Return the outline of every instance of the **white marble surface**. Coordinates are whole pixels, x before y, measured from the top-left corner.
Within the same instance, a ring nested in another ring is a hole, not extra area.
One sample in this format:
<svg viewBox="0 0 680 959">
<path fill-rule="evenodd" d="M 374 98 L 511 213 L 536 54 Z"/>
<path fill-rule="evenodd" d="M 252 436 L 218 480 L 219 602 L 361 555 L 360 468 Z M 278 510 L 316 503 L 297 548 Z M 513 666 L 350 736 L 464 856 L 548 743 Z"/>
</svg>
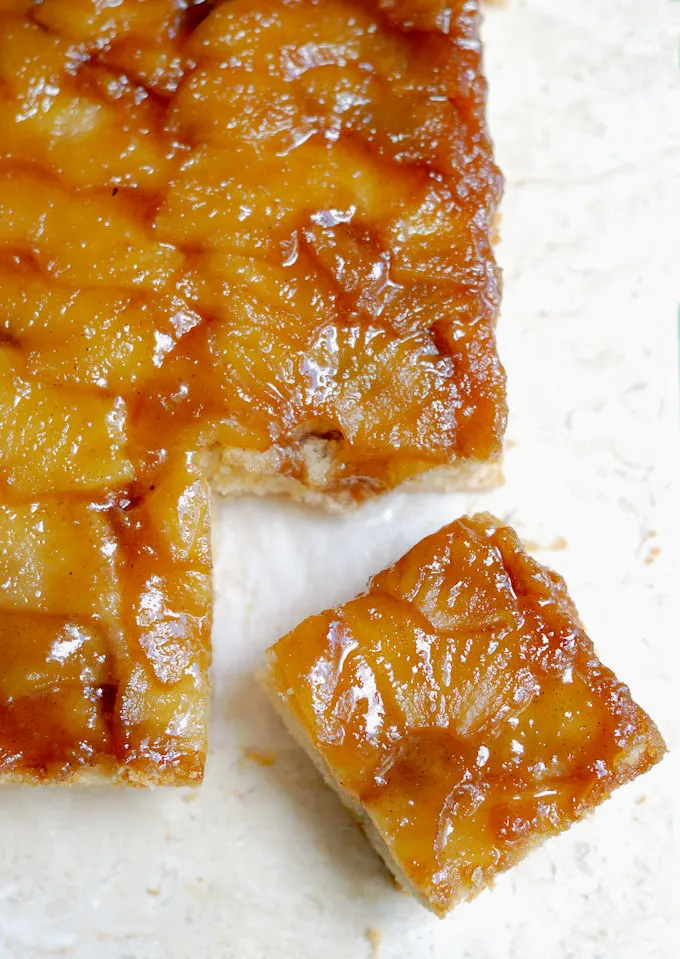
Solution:
<svg viewBox="0 0 680 959">
<path fill-rule="evenodd" d="M 379 954 L 382 959 L 673 959 L 680 955 L 678 810 L 679 766 L 675 753 L 569 833 L 552 841 L 472 903 L 441 922 L 395 891 L 370 847 L 279 726 L 250 676 L 265 646 L 309 612 L 352 595 L 373 571 L 430 531 L 466 510 L 486 507 L 509 519 L 567 579 L 603 659 L 627 681 L 678 753 L 679 738 L 678 547 L 678 409 L 676 309 L 680 299 L 678 231 L 680 212 L 680 71 L 677 66 L 680 3 L 669 0 L 511 0 L 509 6 L 489 10 L 486 29 L 492 127 L 508 182 L 500 256 L 507 276 L 500 342 L 510 378 L 511 416 L 506 487 L 487 496 L 392 497 L 341 520 L 274 503 L 237 502 L 221 507 L 216 538 L 216 664 L 211 757 L 202 791 L 25 790 L 14 786 L 0 791 L 0 956 L 4 959 L 68 956 L 77 959 L 366 959 Z M 267 768 L 245 758 L 250 747 L 273 752 L 275 763 Z M 378 952 L 367 938 L 369 928 L 382 936 Z M 566 550 L 551 549 L 559 536 L 567 540 Z"/>
</svg>

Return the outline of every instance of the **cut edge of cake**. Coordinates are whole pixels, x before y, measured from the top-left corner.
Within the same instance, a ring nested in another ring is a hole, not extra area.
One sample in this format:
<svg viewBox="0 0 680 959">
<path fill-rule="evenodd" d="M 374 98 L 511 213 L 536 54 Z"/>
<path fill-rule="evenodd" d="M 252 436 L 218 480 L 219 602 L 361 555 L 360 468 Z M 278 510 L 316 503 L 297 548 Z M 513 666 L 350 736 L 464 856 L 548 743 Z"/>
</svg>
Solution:
<svg viewBox="0 0 680 959">
<path fill-rule="evenodd" d="M 234 448 L 216 447 L 211 450 L 208 474 L 211 489 L 223 499 L 239 495 L 284 496 L 301 503 L 335 512 L 349 511 L 362 504 L 349 488 L 333 490 L 326 485 L 335 463 L 334 442 L 321 437 L 309 436 L 301 441 L 301 459 L 304 465 L 305 480 L 283 474 L 277 469 L 275 449 L 259 452 Z M 461 459 L 453 463 L 434 466 L 397 484 L 393 490 L 404 492 L 421 492 L 488 491 L 503 484 L 502 459 L 500 455 L 485 460 Z"/>
<path fill-rule="evenodd" d="M 302 726 L 293 716 L 280 693 L 270 681 L 267 667 L 257 673 L 256 677 L 266 693 L 276 712 L 293 739 L 305 752 L 321 776 L 326 785 L 330 787 L 360 826 L 376 852 L 381 858 L 399 886 L 428 910 L 433 911 L 431 903 L 411 882 L 404 873 L 389 849 L 367 811 L 358 800 L 354 800 L 338 781 L 329 765 L 319 752 Z M 269 661 L 270 649 L 266 654 Z"/>
<path fill-rule="evenodd" d="M 48 772 L 43 776 L 34 770 L 10 771 L 0 773 L 0 785 L 20 785 L 32 787 L 48 786 L 53 787 L 85 786 L 100 787 L 129 787 L 145 789 L 165 786 L 198 788 L 203 783 L 203 773 L 199 776 L 182 778 L 177 776 L 176 771 L 167 771 L 155 768 L 152 772 L 129 768 L 122 764 L 101 762 L 94 766 L 75 767 L 55 774 Z"/>
</svg>

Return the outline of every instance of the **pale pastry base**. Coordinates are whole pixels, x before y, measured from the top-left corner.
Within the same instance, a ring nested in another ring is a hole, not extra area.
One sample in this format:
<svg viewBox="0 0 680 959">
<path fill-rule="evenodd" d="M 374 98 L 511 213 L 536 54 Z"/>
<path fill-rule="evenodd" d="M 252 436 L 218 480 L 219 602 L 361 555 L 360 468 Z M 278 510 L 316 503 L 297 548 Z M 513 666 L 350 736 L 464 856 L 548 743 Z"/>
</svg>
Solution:
<svg viewBox="0 0 680 959">
<path fill-rule="evenodd" d="M 140 771 L 110 762 L 101 762 L 95 766 L 77 767 L 63 773 L 49 773 L 45 775 L 34 774 L 30 769 L 4 772 L 0 775 L 0 784 L 21 784 L 27 786 L 112 786 L 149 788 L 159 786 L 199 786 L 203 779 L 186 777 L 181 780 L 172 769 L 165 772 L 161 769 L 154 770 L 152 774 L 145 774 Z"/>
<path fill-rule="evenodd" d="M 326 488 L 333 469 L 335 442 L 312 436 L 301 439 L 305 481 L 282 475 L 278 471 L 277 455 L 275 450 L 260 452 L 238 449 L 215 448 L 210 452 L 208 474 L 213 490 L 223 496 L 242 494 L 269 496 L 273 495 L 288 496 L 299 502 L 337 512 L 349 510 L 359 505 L 350 490 L 329 493 Z M 407 492 L 483 491 L 496 488 L 504 482 L 500 458 L 486 460 L 463 459 L 451 464 L 436 466 L 401 483 L 398 488 Z"/>
</svg>

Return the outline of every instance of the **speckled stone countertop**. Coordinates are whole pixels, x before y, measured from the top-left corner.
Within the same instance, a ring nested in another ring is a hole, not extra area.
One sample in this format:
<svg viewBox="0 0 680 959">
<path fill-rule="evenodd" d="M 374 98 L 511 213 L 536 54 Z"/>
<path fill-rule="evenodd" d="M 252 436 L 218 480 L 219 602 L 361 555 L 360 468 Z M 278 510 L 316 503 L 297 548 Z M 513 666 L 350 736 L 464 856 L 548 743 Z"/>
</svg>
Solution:
<svg viewBox="0 0 680 959">
<path fill-rule="evenodd" d="M 65 956 L 80 959 L 367 959 L 676 959 L 680 954 L 678 805 L 680 672 L 679 605 L 677 306 L 680 295 L 678 224 L 680 220 L 680 3 L 669 0 L 514 0 L 489 10 L 485 29 L 492 129 L 507 180 L 501 248 L 507 286 L 499 340 L 510 379 L 511 417 L 504 489 L 482 496 L 393 496 L 345 518 L 328 518 L 284 504 L 242 501 L 221 506 L 216 533 L 216 661 L 211 758 L 201 791 L 30 790 L 9 786 L 0 791 L 0 957 L 7 959 Z M 514 524 L 539 558 L 563 572 L 603 661 L 613 667 L 659 724 L 673 751 L 659 767 L 619 793 L 590 819 L 549 843 L 473 902 L 440 922 L 394 889 L 367 842 L 280 726 L 251 677 L 265 646 L 306 615 L 352 595 L 374 571 L 460 512 L 486 507 Z"/>
</svg>

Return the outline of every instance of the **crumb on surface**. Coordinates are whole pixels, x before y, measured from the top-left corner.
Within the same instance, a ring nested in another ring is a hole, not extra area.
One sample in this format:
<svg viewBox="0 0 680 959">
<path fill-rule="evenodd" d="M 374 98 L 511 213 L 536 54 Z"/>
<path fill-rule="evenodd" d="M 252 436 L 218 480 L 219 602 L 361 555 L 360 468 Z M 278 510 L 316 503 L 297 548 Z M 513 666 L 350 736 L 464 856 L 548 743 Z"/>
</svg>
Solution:
<svg viewBox="0 0 680 959">
<path fill-rule="evenodd" d="M 560 535 L 556 537 L 549 543 L 540 543 L 534 540 L 522 538 L 522 543 L 525 549 L 530 552 L 539 551 L 560 551 L 566 549 L 568 545 L 566 538 Z"/>
<path fill-rule="evenodd" d="M 255 747 L 245 747 L 242 752 L 244 760 L 255 763 L 261 766 L 266 767 L 274 765 L 276 759 L 274 753 L 270 750 L 259 749 Z"/>
<path fill-rule="evenodd" d="M 373 927 L 367 927 L 365 935 L 370 945 L 370 953 L 371 959 L 378 959 L 380 953 L 382 941 L 382 933 L 377 929 Z"/>
<path fill-rule="evenodd" d="M 661 552 L 661 547 L 651 547 L 647 555 L 644 560 L 645 565 L 650 565 L 659 556 Z"/>
<path fill-rule="evenodd" d="M 407 894 L 404 888 L 391 871 L 390 870 L 388 878 L 395 890 L 400 893 Z"/>
</svg>

